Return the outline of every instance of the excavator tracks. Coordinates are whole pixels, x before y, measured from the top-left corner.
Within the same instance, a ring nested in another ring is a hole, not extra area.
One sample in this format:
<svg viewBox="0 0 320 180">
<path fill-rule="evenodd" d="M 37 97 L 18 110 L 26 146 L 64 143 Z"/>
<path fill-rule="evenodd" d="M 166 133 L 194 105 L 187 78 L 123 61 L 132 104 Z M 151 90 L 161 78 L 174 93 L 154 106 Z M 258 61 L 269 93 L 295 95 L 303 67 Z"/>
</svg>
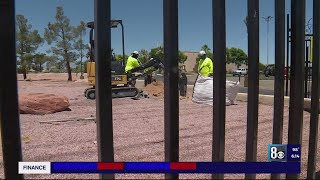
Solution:
<svg viewBox="0 0 320 180">
<path fill-rule="evenodd" d="M 112 88 L 112 98 L 122 98 L 129 97 L 134 98 L 132 97 L 137 97 L 139 93 L 139 90 L 135 87 L 118 87 L 116 88 Z M 95 90 L 96 89 L 92 87 L 85 90 L 84 94 L 87 99 L 89 99 L 94 100 L 96 97 Z"/>
</svg>

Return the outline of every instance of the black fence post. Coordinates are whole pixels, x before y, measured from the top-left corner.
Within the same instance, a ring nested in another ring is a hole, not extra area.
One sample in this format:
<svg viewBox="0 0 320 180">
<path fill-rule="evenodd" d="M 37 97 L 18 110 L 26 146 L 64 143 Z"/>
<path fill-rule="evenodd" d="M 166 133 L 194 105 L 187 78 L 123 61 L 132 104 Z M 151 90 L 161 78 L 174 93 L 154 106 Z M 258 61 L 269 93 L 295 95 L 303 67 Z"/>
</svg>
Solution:
<svg viewBox="0 0 320 180">
<path fill-rule="evenodd" d="M 306 48 L 305 46 L 306 50 L 305 54 L 306 52 L 305 65 L 305 74 L 304 78 L 305 76 L 305 81 L 304 85 L 305 83 L 304 91 L 305 91 L 304 95 L 306 95 L 303 97 L 308 98 L 308 89 L 309 91 L 308 87 L 309 71 L 309 66 L 308 59 L 309 55 L 308 57 L 309 53 L 309 47 L 307 45 L 307 41 L 305 42 L 306 46 Z"/>
<path fill-rule="evenodd" d="M 289 74 L 290 68 L 289 59 L 290 53 L 289 55 L 290 45 L 290 40 L 289 42 L 290 38 L 290 17 L 288 13 L 287 16 L 287 29 L 286 27 L 287 31 L 287 43 L 286 54 L 287 52 L 286 61 L 286 83 L 285 87 L 286 85 L 285 95 L 288 96 L 289 80 Z"/>
<path fill-rule="evenodd" d="M 313 0 L 313 36 L 314 34 L 313 41 L 313 45 L 312 76 L 312 80 L 311 103 L 311 109 L 310 126 L 309 141 L 308 164 L 307 175 L 307 179 L 314 179 L 315 177 L 315 171 L 317 155 L 318 130 L 319 108 L 319 98 L 320 82 L 319 84 L 320 76 L 319 74 L 320 70 L 320 62 L 319 64 L 320 58 L 320 5 L 320 1 L 318 0 Z"/>
<path fill-rule="evenodd" d="M 275 6 L 275 78 L 274 85 L 275 89 L 274 96 L 274 102 L 273 125 L 273 139 L 272 144 L 282 144 L 283 132 L 283 124 L 284 102 L 284 76 L 285 54 L 285 0 L 274 0 Z M 280 174 L 272 174 L 270 179 L 280 179 Z"/>
<path fill-rule="evenodd" d="M 15 0 L 0 0 L 0 40 L 0 53 L 2 57 L 0 61 L 1 72 L 0 79 L 1 77 L 0 90 L 0 110 L 1 130 L 2 148 L 4 168 L 4 174 L 6 179 L 23 179 L 23 175 L 18 175 L 18 162 L 23 160 L 22 159 L 21 141 L 20 132 L 19 111 L 17 78 L 16 63 L 16 39 L 15 34 L 16 30 L 15 25 Z"/>
<path fill-rule="evenodd" d="M 178 0 L 163 0 L 164 30 L 164 61 L 165 66 L 164 77 L 164 110 L 165 118 L 164 116 L 165 138 L 165 161 L 174 162 L 179 162 L 179 91 L 178 84 L 179 80 L 178 57 Z M 178 179 L 178 174 L 166 174 L 165 177 L 167 179 Z"/>
<path fill-rule="evenodd" d="M 213 10 L 213 42 L 214 46 L 215 58 L 218 61 L 214 61 L 214 65 L 215 69 L 214 74 L 214 95 L 213 118 L 213 129 L 212 160 L 214 162 L 224 162 L 225 146 L 225 118 L 226 108 L 225 106 L 226 102 L 225 98 L 226 94 L 226 75 L 225 71 L 226 67 L 226 19 L 225 0 L 216 0 L 212 2 Z M 223 179 L 225 175 L 221 174 L 213 174 L 212 177 L 214 179 Z"/>
<path fill-rule="evenodd" d="M 255 0 L 248 0 L 248 44 L 248 93 L 247 116 L 247 126 L 246 149 L 246 162 L 255 162 L 257 153 L 257 143 L 258 125 L 259 89 L 259 1 Z M 246 174 L 245 177 L 247 179 L 255 179 L 256 175 L 254 174 Z"/>
<path fill-rule="evenodd" d="M 95 9 L 94 14 L 95 20 L 94 18 L 95 51 L 96 89 L 96 116 L 98 148 L 98 158 L 99 162 L 114 162 L 113 130 L 112 105 L 111 73 L 111 8 L 110 0 L 94 0 L 94 7 Z M 103 174 L 99 176 L 102 179 L 113 179 L 115 178 L 114 174 Z"/>
<path fill-rule="evenodd" d="M 291 10 L 292 18 L 291 25 L 292 23 L 291 34 L 291 55 L 292 59 L 291 64 L 290 95 L 289 118 L 288 140 L 288 144 L 301 144 L 302 140 L 303 118 L 303 108 L 304 100 L 303 96 L 304 76 L 305 44 L 305 22 L 306 0 L 291 0 Z M 299 174 L 287 174 L 287 179 L 297 179 L 299 176 Z"/>
</svg>

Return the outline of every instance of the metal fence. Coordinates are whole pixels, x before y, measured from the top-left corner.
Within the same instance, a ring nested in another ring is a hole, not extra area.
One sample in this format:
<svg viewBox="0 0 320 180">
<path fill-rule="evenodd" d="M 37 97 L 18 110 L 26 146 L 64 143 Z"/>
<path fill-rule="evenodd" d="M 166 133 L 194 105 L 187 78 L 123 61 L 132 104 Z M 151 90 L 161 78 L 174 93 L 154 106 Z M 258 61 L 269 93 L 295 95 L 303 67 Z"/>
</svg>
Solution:
<svg viewBox="0 0 320 180">
<path fill-rule="evenodd" d="M 1 78 L 0 88 L 1 127 L 5 178 L 10 179 L 23 179 L 23 176 L 18 174 L 18 161 L 22 160 L 19 118 L 17 84 L 15 38 L 15 6 L 13 0 L 0 0 L 0 30 Z M 98 148 L 99 161 L 110 162 L 114 161 L 113 133 L 112 124 L 111 65 L 111 22 L 111 11 L 110 0 L 94 0 L 95 16 L 95 32 L 96 62 L 97 94 L 96 98 L 97 118 Z M 178 74 L 178 0 L 163 0 L 165 69 L 164 79 L 165 83 L 165 100 L 164 104 L 165 114 L 165 161 L 179 162 L 179 119 Z M 306 0 L 291 0 L 291 45 L 290 98 L 288 140 L 288 144 L 301 144 L 303 124 L 304 71 L 305 47 L 305 22 Z M 225 83 L 226 77 L 225 73 L 226 53 L 226 15 L 225 0 L 212 0 L 213 18 L 213 42 L 216 62 L 215 60 L 214 85 L 213 128 L 212 161 L 217 162 L 224 162 L 225 142 Z M 249 68 L 248 77 L 248 93 L 246 161 L 257 161 L 257 151 L 259 80 L 258 62 L 259 58 L 259 0 L 248 0 L 248 64 Z M 276 71 L 275 80 L 273 131 L 273 143 L 277 144 L 282 143 L 284 100 L 284 79 L 283 75 L 285 56 L 285 0 L 275 0 L 275 67 Z M 313 35 L 314 39 L 313 50 L 311 109 L 308 166 L 308 178 L 314 178 L 317 151 L 318 130 L 319 88 L 319 72 L 320 66 L 319 62 L 320 18 L 320 0 L 313 0 Z M 299 174 L 288 174 L 286 178 L 291 179 L 298 178 Z M 167 179 L 178 178 L 178 175 L 166 174 Z M 244 177 L 248 179 L 255 178 L 255 174 L 248 174 Z M 215 174 L 212 178 L 224 178 L 223 174 Z M 104 175 L 100 178 L 114 178 L 114 175 Z M 272 174 L 271 179 L 279 178 L 279 174 Z"/>
<path fill-rule="evenodd" d="M 312 74 L 312 56 L 311 58 L 312 50 L 312 40 L 313 34 L 312 25 L 310 24 L 311 18 L 308 22 L 306 26 L 305 43 L 305 56 L 304 65 L 305 69 L 304 74 L 304 98 L 311 98 L 311 94 Z M 290 16 L 291 15 L 287 14 L 287 41 L 287 50 L 286 54 L 287 58 L 286 66 L 287 72 L 284 73 L 289 73 L 290 69 L 290 53 L 291 37 Z M 289 89 L 288 87 L 290 78 L 289 74 L 286 74 L 285 84 L 286 82 L 285 95 L 288 96 L 289 94 Z"/>
</svg>

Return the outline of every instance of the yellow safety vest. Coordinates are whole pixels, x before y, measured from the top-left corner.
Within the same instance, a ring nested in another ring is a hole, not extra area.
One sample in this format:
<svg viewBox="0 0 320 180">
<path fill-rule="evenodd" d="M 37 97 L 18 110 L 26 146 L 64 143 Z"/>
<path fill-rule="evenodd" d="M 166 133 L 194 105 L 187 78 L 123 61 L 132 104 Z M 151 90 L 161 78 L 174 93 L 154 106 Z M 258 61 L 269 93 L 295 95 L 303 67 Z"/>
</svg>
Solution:
<svg viewBox="0 0 320 180">
<path fill-rule="evenodd" d="M 203 76 L 207 77 L 211 74 L 213 74 L 213 63 L 211 59 L 207 57 L 207 58 L 203 60 L 204 59 L 200 59 L 198 69 L 198 73 L 199 73 Z"/>
<path fill-rule="evenodd" d="M 131 56 L 130 56 L 127 61 L 125 69 L 126 74 L 129 70 L 130 70 L 135 68 L 139 66 L 140 66 L 140 65 L 139 61 L 135 58 Z"/>
</svg>

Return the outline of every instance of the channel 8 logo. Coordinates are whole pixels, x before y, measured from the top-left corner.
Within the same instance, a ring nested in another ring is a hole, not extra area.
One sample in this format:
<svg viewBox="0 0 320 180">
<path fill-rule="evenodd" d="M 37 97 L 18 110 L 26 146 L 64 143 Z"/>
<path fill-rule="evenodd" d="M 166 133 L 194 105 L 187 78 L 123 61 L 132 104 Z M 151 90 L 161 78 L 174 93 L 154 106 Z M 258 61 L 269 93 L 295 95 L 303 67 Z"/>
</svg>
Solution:
<svg viewBox="0 0 320 180">
<path fill-rule="evenodd" d="M 286 145 L 278 144 L 270 144 L 272 145 L 268 145 L 268 157 L 269 161 L 286 161 Z"/>
</svg>

